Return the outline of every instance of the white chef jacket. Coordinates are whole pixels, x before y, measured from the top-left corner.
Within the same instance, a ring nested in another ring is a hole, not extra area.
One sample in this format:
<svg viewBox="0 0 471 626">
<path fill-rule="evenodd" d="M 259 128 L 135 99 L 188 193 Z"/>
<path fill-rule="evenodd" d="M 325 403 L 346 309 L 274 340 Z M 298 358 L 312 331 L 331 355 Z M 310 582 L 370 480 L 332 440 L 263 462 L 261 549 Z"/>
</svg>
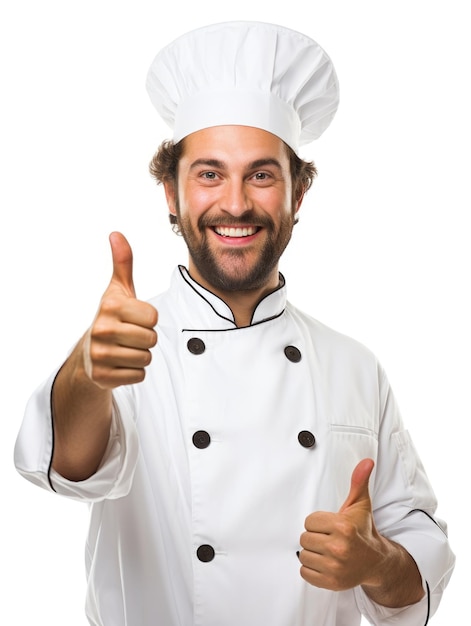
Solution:
<svg viewBox="0 0 471 626">
<path fill-rule="evenodd" d="M 322 325 L 287 302 L 285 284 L 259 302 L 250 327 L 236 328 L 231 310 L 223 301 L 193 281 L 183 266 L 175 270 L 169 291 L 150 301 L 159 310 L 158 340 L 144 383 L 114 389 L 114 410 L 111 436 L 103 462 L 94 476 L 81 482 L 69 482 L 50 468 L 54 443 L 50 399 L 54 374 L 36 391 L 29 402 L 15 448 L 16 469 L 29 480 L 65 496 L 90 503 L 91 517 L 86 549 L 87 588 L 86 615 L 93 626 L 358 626 L 363 613 L 373 625 L 423 626 L 436 609 L 455 562 L 441 522 L 433 520 L 436 499 L 407 431 L 403 426 L 390 386 L 376 358 L 364 346 Z M 297 553 L 306 515 L 317 510 L 338 511 L 349 491 L 352 470 L 365 456 L 376 460 L 369 487 L 378 531 L 406 547 L 419 567 L 427 594 L 420 603 L 401 609 L 389 609 L 373 603 L 359 587 L 341 593 L 315 588 L 301 578 Z"/>
</svg>

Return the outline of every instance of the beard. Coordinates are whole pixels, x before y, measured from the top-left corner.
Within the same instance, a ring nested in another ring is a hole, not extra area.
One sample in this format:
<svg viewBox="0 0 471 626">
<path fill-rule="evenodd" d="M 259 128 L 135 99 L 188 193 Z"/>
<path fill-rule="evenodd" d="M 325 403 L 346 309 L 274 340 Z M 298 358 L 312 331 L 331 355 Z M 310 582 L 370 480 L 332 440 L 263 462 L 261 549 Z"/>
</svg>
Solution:
<svg viewBox="0 0 471 626">
<path fill-rule="evenodd" d="M 226 216 L 222 219 L 205 215 L 200 216 L 195 230 L 187 216 L 182 217 L 177 203 L 177 221 L 180 232 L 186 243 L 192 260 L 200 275 L 215 289 L 227 292 L 248 291 L 263 288 L 269 280 L 273 271 L 276 267 L 281 256 L 291 238 L 293 226 L 296 222 L 294 209 L 281 220 L 278 233 L 272 220 L 267 216 L 255 217 L 251 210 L 237 218 Z M 220 251 L 216 253 L 209 246 L 207 236 L 207 229 L 222 224 L 226 226 L 243 224 L 263 227 L 267 235 L 264 245 L 258 253 L 257 259 L 251 262 L 247 259 L 252 253 L 247 250 L 237 248 Z"/>
</svg>

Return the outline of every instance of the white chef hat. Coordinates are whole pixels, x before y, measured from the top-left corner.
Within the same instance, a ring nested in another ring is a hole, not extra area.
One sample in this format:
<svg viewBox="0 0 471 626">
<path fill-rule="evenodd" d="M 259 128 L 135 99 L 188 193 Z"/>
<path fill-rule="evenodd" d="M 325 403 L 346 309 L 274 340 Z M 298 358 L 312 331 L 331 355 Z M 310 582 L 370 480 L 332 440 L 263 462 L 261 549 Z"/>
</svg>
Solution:
<svg viewBox="0 0 471 626">
<path fill-rule="evenodd" d="M 152 102 L 163 119 L 174 131 L 173 140 L 177 142 L 191 133 L 205 128 L 222 125 L 240 125 L 257 127 L 275 134 L 296 151 L 298 147 L 318 138 L 331 122 L 338 105 L 338 80 L 330 58 L 317 43 L 305 35 L 282 26 L 254 21 L 236 21 L 211 25 L 186 33 L 162 49 L 155 58 L 148 72 L 146 86 Z"/>
</svg>

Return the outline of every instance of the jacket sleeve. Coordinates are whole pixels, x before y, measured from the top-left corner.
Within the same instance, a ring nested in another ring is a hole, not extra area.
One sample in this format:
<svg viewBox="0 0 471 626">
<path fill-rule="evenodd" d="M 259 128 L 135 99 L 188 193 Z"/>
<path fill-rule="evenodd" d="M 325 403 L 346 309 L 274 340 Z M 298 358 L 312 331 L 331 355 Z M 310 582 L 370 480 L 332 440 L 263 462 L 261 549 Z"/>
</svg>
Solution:
<svg viewBox="0 0 471 626">
<path fill-rule="evenodd" d="M 119 498 L 127 494 L 130 490 L 139 452 L 138 437 L 134 417 L 134 406 L 132 389 L 123 387 L 113 391 L 113 414 L 109 442 L 102 462 L 96 473 L 87 480 L 76 482 L 68 481 L 51 468 L 54 445 L 53 420 L 51 406 L 51 392 L 57 372 L 56 370 L 32 395 L 27 405 L 14 450 L 14 461 L 16 468 L 21 475 L 36 485 L 73 499 L 91 502 Z"/>
<path fill-rule="evenodd" d="M 452 574 L 455 558 L 448 541 L 446 524 L 435 516 L 437 501 L 423 466 L 408 431 L 404 429 L 397 405 L 384 373 L 380 371 L 381 412 L 378 447 L 378 456 L 373 485 L 370 484 L 376 525 L 380 533 L 404 547 L 414 559 L 421 574 L 425 595 L 420 602 L 403 608 L 393 609 L 377 605 L 359 588 L 355 588 L 355 597 L 360 610 L 376 626 L 386 626 L 399 623 L 403 626 L 425 626 L 438 607 L 444 590 Z"/>
</svg>

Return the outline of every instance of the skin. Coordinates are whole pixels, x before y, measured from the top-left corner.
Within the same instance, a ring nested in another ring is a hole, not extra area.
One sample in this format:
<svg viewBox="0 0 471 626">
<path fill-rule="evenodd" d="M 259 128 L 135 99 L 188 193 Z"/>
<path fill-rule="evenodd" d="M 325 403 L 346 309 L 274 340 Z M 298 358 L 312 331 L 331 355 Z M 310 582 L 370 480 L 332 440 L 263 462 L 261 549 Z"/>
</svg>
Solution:
<svg viewBox="0 0 471 626">
<path fill-rule="evenodd" d="M 189 246 L 189 270 L 193 278 L 225 300 L 232 310 L 238 327 L 249 324 L 254 309 L 261 298 L 278 287 L 278 260 L 291 235 L 294 216 L 301 206 L 302 197 L 293 199 L 288 157 L 283 143 L 275 136 L 255 128 L 230 126 L 206 129 L 185 138 L 185 148 L 179 167 L 178 187 L 164 185 L 169 209 L 176 215 Z M 112 390 L 120 385 L 137 384 L 143 380 L 157 339 L 158 312 L 150 304 L 137 299 L 133 283 L 131 246 L 120 232 L 109 235 L 114 268 L 111 279 L 102 297 L 95 319 L 60 370 L 53 388 L 52 400 L 55 438 L 53 468 L 71 481 L 85 480 L 97 471 L 107 445 L 111 422 Z M 363 459 L 352 471 L 351 489 L 343 505 L 338 512 L 315 512 L 306 517 L 305 530 L 301 537 L 300 574 L 307 582 L 318 587 L 337 591 L 361 585 L 374 601 L 389 607 L 402 607 L 420 600 L 424 594 L 419 573 L 414 561 L 402 547 L 380 535 L 375 527 L 368 483 L 374 465 L 372 459 Z M 241 228 L 240 236 L 228 237 L 225 228 Z M 217 279 L 210 273 L 215 264 L 219 267 Z M 266 260 L 267 245 L 271 252 L 271 261 Z"/>
<path fill-rule="evenodd" d="M 180 229 L 189 249 L 189 272 L 196 280 L 222 298 L 232 309 L 238 326 L 248 325 L 257 302 L 265 295 L 278 287 L 278 261 L 290 239 L 295 217 L 303 198 L 293 198 L 288 152 L 282 141 L 270 133 L 259 129 L 241 126 L 221 126 L 203 130 L 186 137 L 184 151 L 178 167 L 178 189 L 168 183 L 164 185 L 170 212 L 176 215 Z M 239 237 L 222 236 L 220 228 L 232 228 L 254 234 Z"/>
<path fill-rule="evenodd" d="M 424 595 L 419 572 L 413 559 L 402 546 L 385 538 L 376 530 L 368 484 L 374 465 L 373 459 L 364 459 L 353 469 L 350 490 L 344 503 L 338 512 L 314 512 L 306 518 L 305 525 L 306 530 L 301 536 L 300 542 L 303 549 L 298 556 L 302 564 L 300 574 L 309 583 L 318 587 L 335 591 L 345 590 L 361 585 L 369 597 L 379 604 L 393 608 L 403 607 L 419 601 Z"/>
</svg>

